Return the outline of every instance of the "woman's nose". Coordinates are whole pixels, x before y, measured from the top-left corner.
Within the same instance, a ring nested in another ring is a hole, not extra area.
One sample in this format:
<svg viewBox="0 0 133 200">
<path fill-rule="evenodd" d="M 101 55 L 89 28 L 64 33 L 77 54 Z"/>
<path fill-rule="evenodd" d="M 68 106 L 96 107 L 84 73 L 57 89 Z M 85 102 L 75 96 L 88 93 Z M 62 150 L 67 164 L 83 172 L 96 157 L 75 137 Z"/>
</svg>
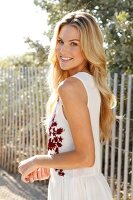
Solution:
<svg viewBox="0 0 133 200">
<path fill-rule="evenodd" d="M 60 53 L 63 54 L 67 52 L 68 52 L 68 48 L 67 45 L 63 44 L 64 45 L 60 46 Z"/>
</svg>

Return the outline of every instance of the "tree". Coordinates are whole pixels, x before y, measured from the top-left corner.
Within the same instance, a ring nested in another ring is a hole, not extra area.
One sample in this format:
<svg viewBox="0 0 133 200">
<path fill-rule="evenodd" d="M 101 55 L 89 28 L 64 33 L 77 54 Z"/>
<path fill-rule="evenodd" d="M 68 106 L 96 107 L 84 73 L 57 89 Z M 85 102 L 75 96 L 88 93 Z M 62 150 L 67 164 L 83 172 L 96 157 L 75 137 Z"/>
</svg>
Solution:
<svg viewBox="0 0 133 200">
<path fill-rule="evenodd" d="M 62 18 L 65 14 L 71 11 L 79 10 L 88 11 L 94 15 L 97 19 L 103 31 L 105 36 L 106 50 L 107 57 L 109 69 L 113 72 L 120 72 L 118 73 L 128 72 L 133 73 L 133 47 L 133 32 L 132 34 L 133 26 L 133 21 L 132 23 L 133 15 L 133 11 L 132 0 L 96 0 L 92 1 L 84 0 L 72 0 L 74 1 L 66 0 L 54 0 L 56 1 L 51 0 L 47 1 L 48 0 L 34 0 L 35 6 L 39 6 L 47 11 L 48 15 L 48 22 L 50 29 L 47 34 L 51 39 L 52 35 L 53 29 L 57 21 Z"/>
<path fill-rule="evenodd" d="M 27 52 L 20 56 L 13 56 L 5 58 L 0 60 L 0 67 L 4 67 L 5 68 L 10 66 L 19 67 L 47 67 L 48 65 L 47 58 L 48 56 L 49 46 L 45 46 L 45 47 L 37 41 L 33 41 L 29 38 L 28 38 L 24 41 L 27 43 L 28 43 L 31 49 L 30 52 Z"/>
<path fill-rule="evenodd" d="M 45 48 L 41 43 L 40 45 L 39 41 L 34 41 L 29 38 L 27 38 L 25 42 L 29 44 L 30 48 L 34 51 L 31 52 L 32 57 L 33 55 L 34 61 L 34 65 L 38 67 L 39 66 L 43 66 L 47 61 L 48 54 L 49 50 L 49 46 L 45 46 Z"/>
<path fill-rule="evenodd" d="M 118 14 L 119 15 L 114 16 L 114 20 L 107 23 L 106 28 L 105 26 L 106 35 L 106 39 L 108 43 L 107 55 L 108 59 L 108 65 L 109 65 L 111 70 L 116 72 L 119 73 L 119 72 L 122 73 L 126 72 L 133 73 L 133 68 L 132 70 L 133 64 L 133 40 L 132 27 L 133 23 L 127 19 L 129 19 L 129 14 L 123 11 Z"/>
</svg>

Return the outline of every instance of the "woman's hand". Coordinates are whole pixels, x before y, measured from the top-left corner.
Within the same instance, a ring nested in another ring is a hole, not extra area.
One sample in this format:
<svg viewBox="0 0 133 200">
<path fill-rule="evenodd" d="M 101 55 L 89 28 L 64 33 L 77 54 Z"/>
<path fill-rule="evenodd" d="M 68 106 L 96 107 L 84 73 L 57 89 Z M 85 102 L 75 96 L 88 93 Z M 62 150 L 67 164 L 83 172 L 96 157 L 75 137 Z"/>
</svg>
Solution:
<svg viewBox="0 0 133 200">
<path fill-rule="evenodd" d="M 44 180 L 49 178 L 50 174 L 50 169 L 46 168 L 39 168 L 27 176 L 25 177 L 25 181 L 23 182 L 30 183 L 28 182 L 33 183 L 35 181 L 40 180 Z"/>
<path fill-rule="evenodd" d="M 25 177 L 26 177 L 30 174 L 36 170 L 37 170 L 38 166 L 37 168 L 35 159 L 36 158 L 34 155 L 33 157 L 31 157 L 20 162 L 18 168 L 19 173 L 23 174 L 22 175 L 21 179 L 25 182 Z"/>
</svg>

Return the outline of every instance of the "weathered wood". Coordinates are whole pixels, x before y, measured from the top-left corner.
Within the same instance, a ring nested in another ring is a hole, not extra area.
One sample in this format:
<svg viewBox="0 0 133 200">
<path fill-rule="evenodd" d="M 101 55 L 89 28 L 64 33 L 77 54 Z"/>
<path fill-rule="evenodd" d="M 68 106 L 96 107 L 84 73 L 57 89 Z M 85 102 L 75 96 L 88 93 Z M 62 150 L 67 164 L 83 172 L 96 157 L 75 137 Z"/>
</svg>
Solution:
<svg viewBox="0 0 133 200">
<path fill-rule="evenodd" d="M 127 200 L 127 193 L 128 177 L 128 164 L 129 160 L 128 162 L 129 152 L 129 143 L 130 127 L 130 120 L 131 104 L 131 96 L 132 82 L 132 78 L 130 74 L 128 77 L 128 83 L 127 98 L 126 113 L 126 128 L 125 135 L 126 133 L 125 148 L 125 158 L 124 162 L 125 160 L 124 165 L 124 196 L 123 200 Z"/>
<path fill-rule="evenodd" d="M 117 175 L 117 200 L 120 200 L 120 191 L 121 175 L 121 166 L 122 150 L 122 140 L 123 124 L 123 119 L 124 115 L 123 117 L 124 110 L 123 112 L 124 108 L 124 87 L 125 77 L 124 73 L 121 77 L 121 83 L 120 98 L 120 107 L 119 122 L 119 133 L 118 140 L 119 138 L 118 143 L 118 160 Z"/>
<path fill-rule="evenodd" d="M 112 193 L 114 192 L 114 177 L 115 161 L 115 150 L 116 142 L 115 144 L 116 130 L 116 120 L 115 120 L 112 130 L 112 134 L 111 149 L 111 172 L 110 181 L 111 179 L 110 185 Z M 115 73 L 114 76 L 113 91 L 114 95 L 117 96 L 118 84 L 118 74 Z M 117 106 L 113 109 L 114 116 L 116 116 L 116 112 Z"/>
<path fill-rule="evenodd" d="M 45 114 L 45 107 L 47 99 L 45 74 L 45 70 L 42 68 L 26 67 L 18 68 L 10 68 L 4 69 L 0 69 L 0 165 L 10 172 L 16 173 L 18 164 L 21 160 L 36 154 L 43 154 L 47 153 L 46 143 L 47 145 L 47 136 L 45 132 L 45 128 L 43 125 L 43 121 Z M 133 141 L 131 149 L 131 140 L 132 136 L 131 121 L 131 115 L 133 100 L 131 97 L 132 93 L 132 76 L 122 75 L 114 74 L 114 77 L 108 76 L 109 85 L 113 92 L 117 97 L 118 105 L 113 109 L 114 115 L 117 115 L 117 120 L 115 120 L 112 131 L 112 142 L 107 141 L 105 146 L 101 146 L 101 157 L 104 162 L 100 164 L 103 172 L 110 185 L 112 191 L 117 200 L 124 199 L 133 199 L 133 162 L 129 161 L 129 156 L 133 161 Z M 130 169 L 130 175 L 129 172 L 129 167 Z"/>
</svg>

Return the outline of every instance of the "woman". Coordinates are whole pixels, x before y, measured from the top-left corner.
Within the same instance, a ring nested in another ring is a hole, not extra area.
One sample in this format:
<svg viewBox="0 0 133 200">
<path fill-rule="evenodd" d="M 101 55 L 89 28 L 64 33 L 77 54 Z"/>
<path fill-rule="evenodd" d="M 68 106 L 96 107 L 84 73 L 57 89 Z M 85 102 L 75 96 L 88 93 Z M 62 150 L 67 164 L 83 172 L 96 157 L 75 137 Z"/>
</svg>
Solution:
<svg viewBox="0 0 133 200">
<path fill-rule="evenodd" d="M 47 116 L 46 124 L 48 136 L 48 155 L 36 155 L 19 163 L 19 171 L 22 175 L 22 180 L 25 182 L 32 182 L 36 180 L 41 180 L 50 177 L 48 189 L 48 200 L 112 200 L 112 194 L 105 178 L 101 172 L 101 163 L 100 154 L 101 142 L 111 138 L 111 130 L 114 117 L 112 112 L 112 108 L 115 104 L 115 99 L 107 85 L 107 76 L 105 55 L 103 47 L 103 37 L 99 27 L 95 19 L 91 14 L 84 12 L 77 11 L 68 14 L 61 20 L 56 25 L 50 51 L 49 58 L 52 64 L 51 71 L 51 75 L 49 81 L 52 91 L 51 96 L 47 104 Z"/>
</svg>

